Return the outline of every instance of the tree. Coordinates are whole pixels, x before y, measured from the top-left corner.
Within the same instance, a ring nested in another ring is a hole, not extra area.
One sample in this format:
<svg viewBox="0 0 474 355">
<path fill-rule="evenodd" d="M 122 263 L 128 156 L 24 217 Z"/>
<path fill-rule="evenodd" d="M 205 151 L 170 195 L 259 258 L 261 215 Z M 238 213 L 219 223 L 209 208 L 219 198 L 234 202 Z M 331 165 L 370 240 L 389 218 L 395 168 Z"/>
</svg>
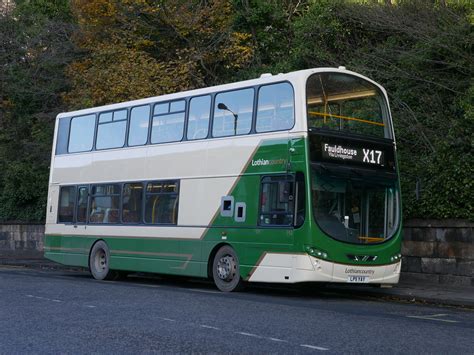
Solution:
<svg viewBox="0 0 474 355">
<path fill-rule="evenodd" d="M 340 0 L 300 1 L 296 2 L 280 0 L 261 2 L 248 0 L 236 2 L 240 5 L 236 18 L 241 30 L 247 29 L 254 41 L 255 57 L 251 67 L 236 73 L 236 77 L 255 77 L 258 73 L 287 71 L 318 67 L 337 67 L 344 64 L 348 69 L 364 74 L 382 84 L 389 93 L 397 137 L 405 216 L 427 218 L 470 218 L 473 214 L 472 194 L 473 152 L 472 83 L 474 69 L 472 53 L 473 35 L 472 27 L 473 9 L 472 2 L 446 1 L 423 2 L 414 0 L 385 2 L 374 0 L 346 1 Z M 418 200 L 415 191 L 416 180 L 421 184 L 421 194 Z"/>
<path fill-rule="evenodd" d="M 0 92 L 1 105 L 0 110 L 0 220 L 19 220 L 38 221 L 43 220 L 46 209 L 46 199 L 54 117 L 61 109 L 61 94 L 69 88 L 64 75 L 64 68 L 74 55 L 74 50 L 69 41 L 73 28 L 66 1 L 54 1 L 38 0 L 36 1 L 17 1 L 17 5 L 13 12 L 0 16 L 0 81 L 2 85 Z"/>
<path fill-rule="evenodd" d="M 76 42 L 84 51 L 84 58 L 70 65 L 68 72 L 73 84 L 73 89 L 66 98 L 72 107 L 86 107 L 162 94 L 200 87 L 221 81 L 221 73 L 245 66 L 252 54 L 251 49 L 246 43 L 250 36 L 232 30 L 231 4 L 226 1 L 208 1 L 204 2 L 190 1 L 130 1 L 98 0 L 91 1 L 75 0 L 73 4 L 74 12 L 78 19 L 80 30 L 76 37 Z"/>
<path fill-rule="evenodd" d="M 295 20 L 301 16 L 309 6 L 309 1 L 293 0 L 279 0 L 267 1 L 245 0 L 235 0 L 234 7 L 236 12 L 235 19 L 235 26 L 242 31 L 248 31 L 252 36 L 251 38 L 255 54 L 252 61 L 252 69 L 257 69 L 262 71 L 275 68 L 282 64 L 282 58 L 286 58 L 293 50 L 294 32 L 292 26 Z"/>
<path fill-rule="evenodd" d="M 332 1 L 314 3 L 303 16 L 294 23 L 295 37 L 294 55 L 289 61 L 296 67 L 338 66 L 344 65 L 379 82 L 387 89 L 391 102 L 398 144 L 405 212 L 405 216 L 427 218 L 470 218 L 473 214 L 472 194 L 473 120 L 469 113 L 472 102 L 472 79 L 474 72 L 474 64 L 472 56 L 473 32 L 469 19 L 472 14 L 472 5 L 448 4 L 444 6 L 426 2 L 406 1 L 388 6 L 381 4 L 363 4 Z M 421 181 L 422 189 L 421 200 L 415 197 L 415 180 Z"/>
<path fill-rule="evenodd" d="M 472 44 L 473 40 L 472 22 L 474 5 L 469 0 L 397 1 L 373 0 L 272 0 L 268 1 L 246 0 L 201 1 L 193 0 L 17 0 L 15 10 L 0 15 L 0 220 L 42 220 L 44 216 L 54 118 L 58 112 L 157 95 L 259 76 L 263 72 L 280 72 L 315 67 L 344 65 L 381 83 L 389 92 L 398 144 L 405 215 L 411 217 L 455 218 L 472 216 L 473 164 L 474 97 Z M 415 181 L 421 182 L 421 198 L 416 198 Z"/>
</svg>

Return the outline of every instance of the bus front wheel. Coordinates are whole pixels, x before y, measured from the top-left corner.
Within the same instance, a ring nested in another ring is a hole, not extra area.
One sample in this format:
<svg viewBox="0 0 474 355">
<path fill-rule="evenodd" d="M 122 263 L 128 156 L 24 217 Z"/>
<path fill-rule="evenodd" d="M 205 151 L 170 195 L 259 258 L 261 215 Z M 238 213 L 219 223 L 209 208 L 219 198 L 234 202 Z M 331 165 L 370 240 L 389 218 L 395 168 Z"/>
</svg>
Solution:
<svg viewBox="0 0 474 355">
<path fill-rule="evenodd" d="M 118 277 L 118 273 L 114 270 L 110 270 L 109 264 L 110 258 L 110 253 L 109 249 L 107 245 L 104 241 L 98 241 L 93 245 L 89 258 L 89 268 L 90 272 L 94 279 L 101 280 L 113 280 Z"/>
<path fill-rule="evenodd" d="M 233 248 L 227 245 L 220 248 L 215 255 L 213 262 L 212 273 L 214 282 L 218 289 L 224 292 L 230 292 L 242 289 L 243 283 L 240 274 L 240 269 L 238 257 Z"/>
</svg>

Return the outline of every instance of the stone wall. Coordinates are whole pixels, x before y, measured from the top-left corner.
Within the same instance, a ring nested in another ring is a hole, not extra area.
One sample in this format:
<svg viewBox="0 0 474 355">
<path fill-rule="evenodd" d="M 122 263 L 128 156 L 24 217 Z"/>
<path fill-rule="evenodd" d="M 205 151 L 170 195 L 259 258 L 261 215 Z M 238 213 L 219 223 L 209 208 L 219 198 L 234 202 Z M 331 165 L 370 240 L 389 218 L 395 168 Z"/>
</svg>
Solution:
<svg viewBox="0 0 474 355">
<path fill-rule="evenodd" d="M 21 251 L 33 251 L 42 252 L 44 244 L 44 225 L 38 224 L 0 224 L 0 251 L 6 252 Z"/>
<path fill-rule="evenodd" d="M 418 281 L 441 284 L 446 284 L 462 286 L 474 286 L 474 247 L 473 222 L 458 220 L 409 220 L 404 222 L 404 232 L 402 250 L 403 259 L 402 266 L 402 280 L 412 282 Z"/>
<path fill-rule="evenodd" d="M 409 220 L 404 222 L 404 238 L 402 246 L 403 259 L 401 280 L 408 282 L 419 282 L 465 286 L 474 286 L 474 247 L 473 222 L 458 220 Z M 43 249 L 44 231 L 44 225 L 34 224 L 0 224 L 0 257 L 19 255 L 26 257 L 33 255 L 41 255 Z"/>
</svg>

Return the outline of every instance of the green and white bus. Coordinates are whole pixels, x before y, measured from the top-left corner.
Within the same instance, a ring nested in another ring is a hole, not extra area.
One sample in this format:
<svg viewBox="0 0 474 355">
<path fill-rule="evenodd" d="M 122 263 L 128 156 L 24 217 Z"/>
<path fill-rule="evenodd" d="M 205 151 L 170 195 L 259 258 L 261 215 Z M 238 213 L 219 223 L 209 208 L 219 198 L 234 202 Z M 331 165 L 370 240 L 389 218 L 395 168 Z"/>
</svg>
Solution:
<svg viewBox="0 0 474 355">
<path fill-rule="evenodd" d="M 145 272 L 211 278 L 221 291 L 233 291 L 245 282 L 299 283 L 320 282 L 393 284 L 399 281 L 401 262 L 401 203 L 394 131 L 386 92 L 380 85 L 358 74 L 340 67 L 311 69 L 276 75 L 264 74 L 257 79 L 59 114 L 56 123 L 51 165 L 44 249 L 46 258 L 64 264 L 89 268 L 95 279 L 111 279 L 128 272 Z"/>
</svg>

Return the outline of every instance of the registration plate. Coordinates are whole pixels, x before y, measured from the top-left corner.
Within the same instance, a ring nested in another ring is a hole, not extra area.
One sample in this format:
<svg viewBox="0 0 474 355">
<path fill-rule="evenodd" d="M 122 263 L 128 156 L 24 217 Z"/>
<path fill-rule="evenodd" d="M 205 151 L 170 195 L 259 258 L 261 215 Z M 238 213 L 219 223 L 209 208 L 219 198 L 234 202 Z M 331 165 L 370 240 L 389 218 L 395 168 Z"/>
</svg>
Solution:
<svg viewBox="0 0 474 355">
<path fill-rule="evenodd" d="M 368 283 L 369 281 L 369 277 L 367 276 L 348 276 L 347 282 L 350 283 Z"/>
</svg>

